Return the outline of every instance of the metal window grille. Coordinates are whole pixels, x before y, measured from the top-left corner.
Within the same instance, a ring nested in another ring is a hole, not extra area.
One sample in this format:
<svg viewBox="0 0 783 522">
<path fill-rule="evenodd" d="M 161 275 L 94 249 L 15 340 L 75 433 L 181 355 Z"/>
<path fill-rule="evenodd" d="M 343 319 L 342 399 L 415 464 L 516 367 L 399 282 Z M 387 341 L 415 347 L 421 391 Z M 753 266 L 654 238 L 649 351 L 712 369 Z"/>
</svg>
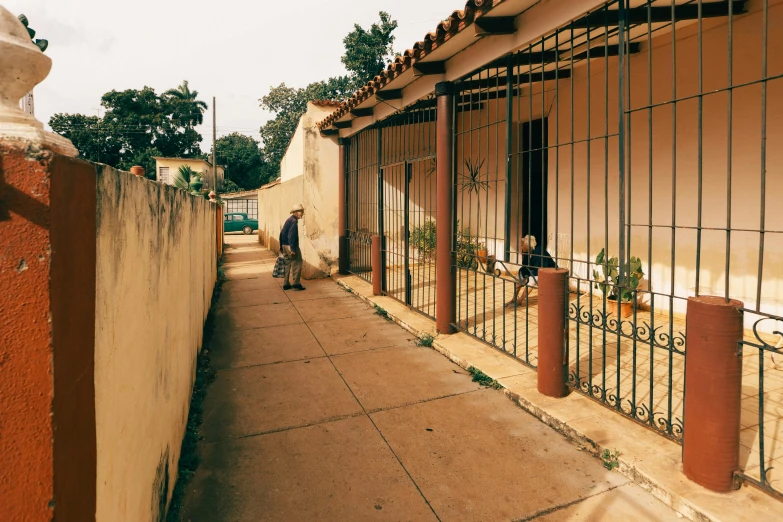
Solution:
<svg viewBox="0 0 783 522">
<path fill-rule="evenodd" d="M 170 181 L 169 176 L 169 167 L 159 167 L 159 181 L 162 183 L 169 184 Z"/>
<path fill-rule="evenodd" d="M 226 203 L 226 213 L 245 213 L 251 219 L 258 219 L 258 199 L 225 199 Z"/>
</svg>

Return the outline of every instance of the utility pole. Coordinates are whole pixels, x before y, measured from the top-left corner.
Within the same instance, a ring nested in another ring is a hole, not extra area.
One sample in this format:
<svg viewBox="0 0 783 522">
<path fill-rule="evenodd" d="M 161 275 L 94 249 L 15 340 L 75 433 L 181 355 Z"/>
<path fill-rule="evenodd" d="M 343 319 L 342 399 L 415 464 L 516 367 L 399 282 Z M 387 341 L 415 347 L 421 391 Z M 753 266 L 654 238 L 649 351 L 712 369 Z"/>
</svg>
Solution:
<svg viewBox="0 0 783 522">
<path fill-rule="evenodd" d="M 216 100 L 213 95 L 213 151 L 212 155 L 213 177 L 213 184 L 212 189 L 217 195 L 217 175 L 216 152 Z"/>
</svg>

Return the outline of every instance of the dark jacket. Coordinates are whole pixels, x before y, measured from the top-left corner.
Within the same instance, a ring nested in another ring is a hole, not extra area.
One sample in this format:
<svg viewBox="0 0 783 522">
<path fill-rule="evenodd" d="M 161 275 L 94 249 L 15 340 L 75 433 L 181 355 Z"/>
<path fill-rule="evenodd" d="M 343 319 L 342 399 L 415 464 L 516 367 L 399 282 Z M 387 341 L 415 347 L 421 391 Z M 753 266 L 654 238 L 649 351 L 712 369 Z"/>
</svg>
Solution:
<svg viewBox="0 0 783 522">
<path fill-rule="evenodd" d="M 537 277 L 539 268 L 557 268 L 557 265 L 549 253 L 543 249 L 542 245 L 537 245 L 535 249 L 529 254 L 524 254 L 522 257 L 522 266 L 519 271 L 519 276 L 521 280 L 529 277 Z"/>
<path fill-rule="evenodd" d="M 291 215 L 284 224 L 279 236 L 279 240 L 281 247 L 284 245 L 288 245 L 291 251 L 294 252 L 299 253 L 298 219 L 293 215 Z"/>
</svg>

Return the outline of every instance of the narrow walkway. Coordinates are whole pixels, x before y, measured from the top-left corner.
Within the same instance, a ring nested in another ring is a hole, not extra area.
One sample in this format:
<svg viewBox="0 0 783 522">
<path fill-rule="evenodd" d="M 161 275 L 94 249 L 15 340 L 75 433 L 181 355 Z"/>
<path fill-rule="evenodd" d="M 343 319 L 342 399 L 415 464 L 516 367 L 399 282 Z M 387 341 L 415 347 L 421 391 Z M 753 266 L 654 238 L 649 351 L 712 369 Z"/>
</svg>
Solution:
<svg viewBox="0 0 783 522">
<path fill-rule="evenodd" d="M 566 442 L 561 436 L 514 405 L 497 390 L 479 387 L 466 372 L 432 349 L 415 346 L 411 334 L 378 316 L 366 304 L 330 280 L 308 281 L 304 292 L 282 291 L 280 281 L 270 277 L 275 255 L 257 246 L 254 237 L 226 236 L 226 282 L 221 296 L 211 356 L 218 373 L 204 403 L 200 466 L 186 493 L 183 521 L 307 521 L 324 520 L 465 521 L 469 520 L 610 521 L 677 521 L 678 515 L 618 473 L 606 470 L 600 462 Z"/>
</svg>

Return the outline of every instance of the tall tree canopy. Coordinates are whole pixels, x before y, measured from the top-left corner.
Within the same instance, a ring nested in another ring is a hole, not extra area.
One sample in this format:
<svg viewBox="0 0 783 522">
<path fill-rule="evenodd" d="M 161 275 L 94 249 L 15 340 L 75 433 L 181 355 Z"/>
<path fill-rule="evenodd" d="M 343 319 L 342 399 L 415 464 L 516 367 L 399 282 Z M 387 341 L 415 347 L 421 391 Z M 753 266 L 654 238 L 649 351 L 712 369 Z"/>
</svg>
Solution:
<svg viewBox="0 0 783 522">
<path fill-rule="evenodd" d="M 292 88 L 283 83 L 276 87 L 272 87 L 267 95 L 259 100 L 262 108 L 275 114 L 274 118 L 260 128 L 260 132 L 263 142 L 262 157 L 275 178 L 279 173 L 281 160 L 296 129 L 299 120 L 306 111 L 308 101 L 321 99 L 338 100 L 345 99 L 384 69 L 393 56 L 394 31 L 398 24 L 385 12 L 379 12 L 380 21 L 365 29 L 356 23 L 353 30 L 342 40 L 346 51 L 341 60 L 348 71 L 347 75 L 312 83 L 304 88 Z"/>
<path fill-rule="evenodd" d="M 235 132 L 217 139 L 215 148 L 217 163 L 226 167 L 226 178 L 234 183 L 239 189 L 255 189 L 266 183 L 270 176 L 267 166 L 263 161 L 257 141 L 251 137 L 244 135 Z"/>
<path fill-rule="evenodd" d="M 197 99 L 198 92 L 189 90 L 185 81 L 179 88 L 159 95 L 151 88 L 146 86 L 140 90 L 131 89 L 106 93 L 100 101 L 106 112 L 102 118 L 77 114 L 56 114 L 50 119 L 49 126 L 56 132 L 71 140 L 83 158 L 126 170 L 135 165 L 144 166 L 148 176 L 154 178 L 155 172 L 154 156 L 191 157 L 203 157 L 200 148 L 201 136 L 195 129 L 195 125 L 201 123 L 206 104 Z"/>
</svg>

